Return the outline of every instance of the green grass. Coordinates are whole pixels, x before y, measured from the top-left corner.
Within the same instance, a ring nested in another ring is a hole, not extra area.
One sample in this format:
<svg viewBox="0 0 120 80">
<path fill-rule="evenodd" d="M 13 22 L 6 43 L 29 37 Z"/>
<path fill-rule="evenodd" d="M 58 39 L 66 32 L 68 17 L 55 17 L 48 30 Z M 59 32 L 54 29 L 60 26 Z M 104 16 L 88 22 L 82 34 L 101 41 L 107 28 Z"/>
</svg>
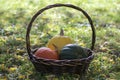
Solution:
<svg viewBox="0 0 120 80">
<path fill-rule="evenodd" d="M 46 75 L 41 75 L 40 73 L 36 72 L 31 62 L 29 61 L 27 52 L 26 51 L 26 42 L 25 40 L 26 28 L 32 16 L 40 9 L 50 4 L 59 3 L 70 3 L 80 7 L 86 11 L 91 17 L 95 26 L 96 30 L 96 42 L 94 51 L 95 57 L 91 64 L 90 65 L 88 70 L 88 74 L 86 76 L 87 80 L 119 80 L 120 78 L 120 37 L 120 24 L 120 20 L 119 16 L 120 12 L 120 8 L 119 3 L 120 5 L 120 0 L 83 0 L 79 1 L 75 0 L 50 0 L 52 1 L 46 0 L 16 0 L 10 0 L 6 1 L 4 0 L 0 0 L 0 80 L 41 80 L 77 80 L 81 77 L 77 75 L 73 75 L 63 74 L 63 75 L 59 77 L 52 75 L 44 74 Z M 62 7 L 60 8 L 56 8 L 46 11 L 36 19 L 32 27 L 31 34 L 30 38 L 31 46 L 33 49 L 37 47 L 46 46 L 46 44 L 50 38 L 58 34 L 61 27 L 62 28 L 64 29 L 66 35 L 70 37 L 78 44 L 88 48 L 91 46 L 91 29 L 87 20 L 80 12 L 69 8 Z"/>
</svg>

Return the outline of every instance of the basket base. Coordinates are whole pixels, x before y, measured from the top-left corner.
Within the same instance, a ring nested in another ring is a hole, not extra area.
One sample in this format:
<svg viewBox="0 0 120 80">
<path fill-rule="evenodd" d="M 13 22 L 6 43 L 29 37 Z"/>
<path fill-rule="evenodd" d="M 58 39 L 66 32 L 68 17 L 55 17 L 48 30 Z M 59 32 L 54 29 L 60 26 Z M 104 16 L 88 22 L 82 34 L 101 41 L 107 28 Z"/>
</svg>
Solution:
<svg viewBox="0 0 120 80">
<path fill-rule="evenodd" d="M 73 74 L 82 75 L 86 74 L 86 72 L 88 68 L 89 64 L 85 65 L 79 65 L 72 67 L 74 66 L 64 66 L 60 67 L 62 66 L 57 66 L 45 65 L 41 64 L 40 66 L 40 63 L 38 67 L 38 63 L 36 63 L 34 62 L 33 64 L 37 72 L 40 72 L 42 74 L 50 74 L 61 75 L 65 73 L 69 74 Z"/>
</svg>

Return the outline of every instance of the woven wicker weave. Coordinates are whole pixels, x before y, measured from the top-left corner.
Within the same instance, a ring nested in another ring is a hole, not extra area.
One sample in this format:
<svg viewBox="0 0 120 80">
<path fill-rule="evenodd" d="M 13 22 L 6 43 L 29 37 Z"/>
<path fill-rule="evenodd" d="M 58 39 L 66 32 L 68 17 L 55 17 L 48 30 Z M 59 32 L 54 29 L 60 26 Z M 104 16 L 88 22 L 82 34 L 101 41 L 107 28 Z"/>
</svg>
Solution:
<svg viewBox="0 0 120 80">
<path fill-rule="evenodd" d="M 27 28 L 26 38 L 26 42 L 27 50 L 30 60 L 33 64 L 36 70 L 37 71 L 43 73 L 61 74 L 64 73 L 79 74 L 85 74 L 89 66 L 89 65 L 93 59 L 94 55 L 93 57 L 93 52 L 92 50 L 94 49 L 95 39 L 95 29 L 93 25 L 93 23 L 89 15 L 82 9 L 78 7 L 71 4 L 52 4 L 54 5 L 49 5 L 39 10 L 32 18 Z M 55 7 L 67 7 L 75 9 L 81 12 L 85 15 L 89 22 L 91 26 L 92 32 L 92 41 L 91 45 L 92 44 L 90 49 L 86 48 L 87 53 L 88 51 L 89 57 L 81 59 L 67 60 L 54 60 L 39 58 L 39 59 L 37 58 L 33 55 L 35 51 L 33 51 L 31 50 L 30 41 L 30 32 L 32 25 L 32 24 L 38 16 L 39 15 L 46 10 L 53 8 Z"/>
</svg>

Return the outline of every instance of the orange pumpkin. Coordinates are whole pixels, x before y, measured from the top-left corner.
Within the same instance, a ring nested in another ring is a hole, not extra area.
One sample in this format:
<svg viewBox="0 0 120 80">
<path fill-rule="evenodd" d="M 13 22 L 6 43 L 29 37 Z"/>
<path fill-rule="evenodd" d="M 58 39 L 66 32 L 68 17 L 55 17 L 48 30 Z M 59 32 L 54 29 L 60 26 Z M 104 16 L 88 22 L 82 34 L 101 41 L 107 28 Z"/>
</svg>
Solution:
<svg viewBox="0 0 120 80">
<path fill-rule="evenodd" d="M 35 53 L 35 57 L 36 56 L 41 58 L 52 59 L 58 60 L 58 55 L 56 51 L 52 50 L 51 49 L 46 47 L 41 47 L 43 48 L 39 48 Z"/>
</svg>

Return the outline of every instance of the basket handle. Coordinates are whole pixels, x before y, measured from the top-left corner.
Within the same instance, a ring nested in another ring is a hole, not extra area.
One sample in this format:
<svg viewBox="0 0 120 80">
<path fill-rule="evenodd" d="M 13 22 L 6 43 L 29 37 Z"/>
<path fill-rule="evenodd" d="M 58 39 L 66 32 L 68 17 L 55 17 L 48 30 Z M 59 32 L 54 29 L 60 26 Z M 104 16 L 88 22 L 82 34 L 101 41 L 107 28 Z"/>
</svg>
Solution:
<svg viewBox="0 0 120 80">
<path fill-rule="evenodd" d="M 69 7 L 77 10 L 80 11 L 85 15 L 89 22 L 91 26 L 92 32 L 92 37 L 91 50 L 95 49 L 94 48 L 95 42 L 96 37 L 95 30 L 92 20 L 88 14 L 82 9 L 78 7 L 71 4 L 52 4 L 54 5 L 49 5 L 39 10 L 32 18 L 27 28 L 26 37 L 26 43 L 27 51 L 29 55 L 30 58 L 32 58 L 31 48 L 29 47 L 31 47 L 30 44 L 30 32 L 32 25 L 33 21 L 34 22 L 38 15 L 39 15 L 46 10 L 56 7 L 60 7 L 64 6 L 65 7 Z"/>
</svg>

